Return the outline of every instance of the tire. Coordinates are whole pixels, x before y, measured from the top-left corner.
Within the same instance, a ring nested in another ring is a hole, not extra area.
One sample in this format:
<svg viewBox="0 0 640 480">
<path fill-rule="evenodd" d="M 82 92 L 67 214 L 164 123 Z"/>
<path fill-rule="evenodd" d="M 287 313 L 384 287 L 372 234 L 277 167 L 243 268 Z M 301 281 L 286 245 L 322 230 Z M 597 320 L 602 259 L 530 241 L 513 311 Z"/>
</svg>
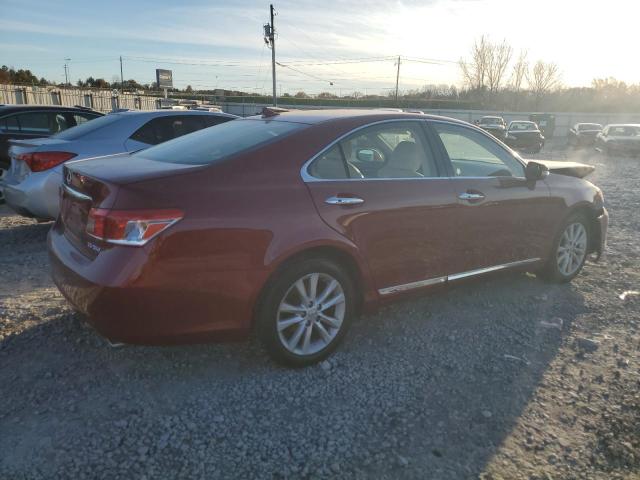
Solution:
<svg viewBox="0 0 640 480">
<path fill-rule="evenodd" d="M 330 261 L 322 259 L 308 259 L 292 264 L 276 274 L 275 278 L 268 284 L 260 302 L 257 312 L 256 327 L 258 337 L 270 357 L 277 362 L 290 367 L 302 367 L 314 364 L 328 357 L 339 345 L 349 328 L 356 309 L 356 296 L 352 279 L 341 267 Z M 312 284 L 315 280 L 315 295 Z M 331 305 L 325 305 L 336 301 Z"/>
<path fill-rule="evenodd" d="M 562 225 L 554 241 L 551 255 L 546 264 L 539 273 L 544 280 L 554 283 L 565 283 L 569 282 L 580 273 L 586 260 L 590 239 L 589 223 L 585 215 L 581 213 L 577 213 L 569 216 Z"/>
</svg>

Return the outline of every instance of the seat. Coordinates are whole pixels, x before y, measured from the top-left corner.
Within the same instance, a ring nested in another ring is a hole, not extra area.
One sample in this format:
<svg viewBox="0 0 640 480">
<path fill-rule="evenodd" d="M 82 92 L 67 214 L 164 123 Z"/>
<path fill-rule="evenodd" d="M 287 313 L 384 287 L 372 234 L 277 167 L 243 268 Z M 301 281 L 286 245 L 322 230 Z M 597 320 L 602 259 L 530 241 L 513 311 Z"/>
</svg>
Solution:
<svg viewBox="0 0 640 480">
<path fill-rule="evenodd" d="M 417 171 L 423 166 L 423 154 L 420 148 L 416 143 L 408 141 L 401 141 L 396 147 L 390 156 L 388 163 L 378 171 L 378 178 L 405 178 L 422 177 L 425 176 Z"/>
<path fill-rule="evenodd" d="M 321 157 L 318 161 L 313 163 L 309 172 L 315 177 L 325 179 L 341 179 L 346 178 L 345 165 L 341 156 L 337 155 L 332 151 Z M 365 178 L 358 168 L 348 162 L 346 162 L 349 178 Z"/>
</svg>

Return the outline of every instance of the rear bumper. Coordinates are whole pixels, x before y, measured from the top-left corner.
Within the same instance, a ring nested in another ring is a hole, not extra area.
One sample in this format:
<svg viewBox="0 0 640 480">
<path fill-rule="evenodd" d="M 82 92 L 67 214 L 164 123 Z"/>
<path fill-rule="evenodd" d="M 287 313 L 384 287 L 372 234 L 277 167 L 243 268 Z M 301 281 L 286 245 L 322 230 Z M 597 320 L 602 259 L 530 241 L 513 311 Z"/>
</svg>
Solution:
<svg viewBox="0 0 640 480">
<path fill-rule="evenodd" d="M 153 259 L 157 254 L 149 245 L 141 248 L 117 246 L 101 252 L 93 260 L 83 256 L 67 239 L 57 223 L 48 235 L 48 247 L 53 279 L 60 291 L 75 308 L 86 315 L 86 320 L 101 334 L 113 342 L 151 345 L 197 343 L 212 341 L 245 339 L 250 331 L 253 315 L 253 305 L 259 291 L 267 276 L 266 272 L 215 272 L 198 270 L 194 259 L 189 259 L 184 271 L 172 270 L 171 260 L 156 263 Z"/>
<path fill-rule="evenodd" d="M 2 185 L 5 199 L 8 206 L 21 215 L 46 219 L 53 219 L 57 217 L 59 210 L 59 188 L 62 182 L 62 178 L 61 173 L 55 170 L 51 170 L 29 174 L 20 182 L 15 181 L 8 172 L 5 174 Z"/>
</svg>

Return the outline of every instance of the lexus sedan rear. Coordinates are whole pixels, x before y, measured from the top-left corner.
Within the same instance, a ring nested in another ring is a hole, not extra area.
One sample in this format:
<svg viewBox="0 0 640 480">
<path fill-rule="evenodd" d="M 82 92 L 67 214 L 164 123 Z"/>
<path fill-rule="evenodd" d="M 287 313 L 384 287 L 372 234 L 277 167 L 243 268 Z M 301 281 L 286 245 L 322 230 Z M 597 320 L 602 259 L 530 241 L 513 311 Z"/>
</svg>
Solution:
<svg viewBox="0 0 640 480">
<path fill-rule="evenodd" d="M 594 167 L 566 162 L 525 162 L 491 135 L 467 123 L 440 117 L 394 112 L 338 110 L 295 112 L 267 110 L 263 116 L 238 120 L 176 139 L 130 156 L 72 162 L 65 166 L 61 214 L 47 237 L 54 279 L 64 296 L 83 313 L 99 332 L 114 342 L 161 344 L 244 338 L 254 329 L 272 358 L 290 365 L 307 365 L 328 356 L 342 340 L 356 312 L 439 285 L 506 269 L 528 269 L 552 281 L 567 282 L 579 273 L 589 253 L 602 253 L 608 218 L 600 189 L 583 179 Z"/>
</svg>

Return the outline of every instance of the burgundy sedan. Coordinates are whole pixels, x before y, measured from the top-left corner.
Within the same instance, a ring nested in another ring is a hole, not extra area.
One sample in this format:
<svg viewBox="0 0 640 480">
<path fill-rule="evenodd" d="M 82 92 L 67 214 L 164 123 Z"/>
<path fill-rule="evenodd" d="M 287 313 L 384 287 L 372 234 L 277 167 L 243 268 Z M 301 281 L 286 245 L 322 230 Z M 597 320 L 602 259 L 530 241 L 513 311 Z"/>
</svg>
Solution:
<svg viewBox="0 0 640 480">
<path fill-rule="evenodd" d="M 108 162 L 88 160 L 67 163 L 61 197 L 61 214 L 47 238 L 54 279 L 63 294 L 99 332 L 115 343 L 166 344 L 246 337 L 253 328 L 273 358 L 290 365 L 307 365 L 325 357 L 340 343 L 357 311 L 436 286 L 504 269 L 527 269 L 559 283 L 569 281 L 580 271 L 588 254 L 603 252 L 608 218 L 601 190 L 583 178 L 593 167 L 566 162 L 526 162 L 494 137 L 473 125 L 447 118 L 398 112 L 362 111 L 282 111 L 266 109 L 262 116 L 238 120 L 200 131 L 140 152 L 110 158 Z"/>
</svg>

